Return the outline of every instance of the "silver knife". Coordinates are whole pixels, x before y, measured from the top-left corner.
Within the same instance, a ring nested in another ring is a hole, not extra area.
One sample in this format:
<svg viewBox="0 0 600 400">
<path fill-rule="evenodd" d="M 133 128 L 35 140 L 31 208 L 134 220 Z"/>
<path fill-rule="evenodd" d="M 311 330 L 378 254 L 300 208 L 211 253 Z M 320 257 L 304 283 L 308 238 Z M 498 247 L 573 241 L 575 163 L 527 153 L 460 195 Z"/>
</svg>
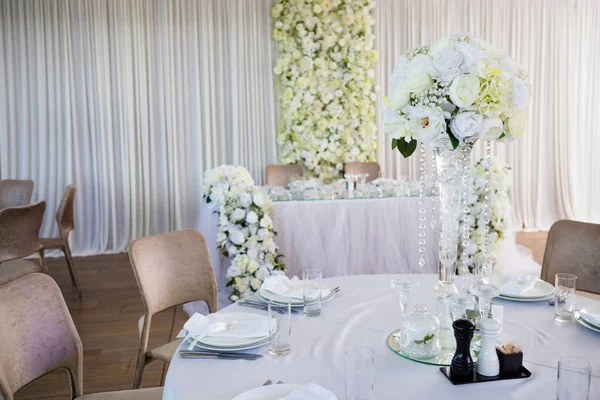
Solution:
<svg viewBox="0 0 600 400">
<path fill-rule="evenodd" d="M 238 302 L 237 304 L 243 307 L 247 307 L 257 309 L 264 310 L 268 310 L 268 305 L 267 305 L 263 303 L 250 302 L 246 300 L 242 302 Z M 301 312 L 300 311 L 296 309 L 292 308 L 291 311 L 293 314 L 297 314 Z"/>
<path fill-rule="evenodd" d="M 254 360 L 264 357 L 260 354 L 242 353 L 237 353 L 233 352 L 221 353 L 210 352 L 187 350 L 180 350 L 179 353 L 181 357 L 196 358 L 213 358 L 236 359 L 241 359 Z"/>
</svg>

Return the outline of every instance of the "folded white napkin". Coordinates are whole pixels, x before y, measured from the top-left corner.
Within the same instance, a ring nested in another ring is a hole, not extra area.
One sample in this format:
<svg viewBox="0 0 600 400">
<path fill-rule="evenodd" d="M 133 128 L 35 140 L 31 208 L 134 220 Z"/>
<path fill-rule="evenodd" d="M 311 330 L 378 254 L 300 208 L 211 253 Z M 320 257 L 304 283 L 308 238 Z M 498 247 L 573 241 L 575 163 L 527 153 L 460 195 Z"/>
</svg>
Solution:
<svg viewBox="0 0 600 400">
<path fill-rule="evenodd" d="M 586 321 L 591 324 L 596 326 L 600 326 L 600 318 L 596 318 L 596 316 L 587 313 L 581 312 L 580 313 L 581 317 Z"/>
<path fill-rule="evenodd" d="M 281 296 L 294 298 L 297 299 L 303 299 L 303 291 L 301 281 L 297 280 L 290 280 L 287 276 L 283 275 L 273 275 L 266 278 L 262 284 L 261 288 L 268 291 Z"/>
<path fill-rule="evenodd" d="M 328 390 L 316 384 L 310 383 L 301 387 L 293 392 L 279 399 L 280 400 L 337 400 L 336 396 Z"/>
<path fill-rule="evenodd" d="M 225 318 L 222 314 L 210 314 L 206 316 L 196 312 L 185 324 L 178 337 L 183 337 L 192 339 L 192 343 L 190 347 L 193 348 L 198 341 L 205 337 L 226 338 L 259 338 L 269 336 L 268 322 L 268 318 L 260 316 L 253 316 L 253 319 L 245 320 L 233 320 Z"/>
<path fill-rule="evenodd" d="M 502 285 L 501 289 L 501 293 L 505 295 L 521 295 L 534 287 L 539 277 L 529 274 L 514 274 Z"/>
</svg>

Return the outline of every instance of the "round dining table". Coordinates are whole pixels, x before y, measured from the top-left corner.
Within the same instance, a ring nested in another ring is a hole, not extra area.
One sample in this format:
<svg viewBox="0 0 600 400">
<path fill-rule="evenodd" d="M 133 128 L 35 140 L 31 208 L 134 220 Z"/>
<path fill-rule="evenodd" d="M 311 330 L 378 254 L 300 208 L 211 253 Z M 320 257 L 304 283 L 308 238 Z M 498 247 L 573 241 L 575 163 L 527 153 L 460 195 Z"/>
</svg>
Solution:
<svg viewBox="0 0 600 400">
<path fill-rule="evenodd" d="M 176 353 L 169 367 L 165 383 L 163 400 L 232 399 L 239 394 L 262 385 L 266 381 L 305 384 L 312 382 L 331 390 L 340 400 L 345 399 L 345 350 L 354 346 L 368 347 L 374 351 L 374 400 L 388 399 L 556 399 L 558 359 L 562 356 L 577 356 L 589 360 L 592 365 L 590 399 L 600 399 L 600 333 L 588 329 L 576 322 L 560 323 L 553 321 L 553 309 L 547 301 L 531 302 L 518 302 L 495 298 L 494 304 L 503 306 L 502 339 L 514 341 L 523 349 L 524 365 L 532 374 L 529 378 L 461 385 L 454 386 L 440 371 L 438 367 L 408 360 L 391 351 L 387 344 L 388 335 L 400 327 L 402 316 L 399 304 L 390 287 L 390 280 L 401 275 L 357 275 L 329 278 L 322 281 L 332 288 L 341 288 L 335 298 L 323 304 L 322 313 L 319 317 L 306 317 L 300 314 L 292 314 L 292 339 L 291 352 L 284 356 L 269 355 L 268 345 L 249 351 L 265 356 L 255 361 L 210 359 L 182 359 Z M 425 305 L 435 312 L 436 298 L 433 288 L 438 276 L 429 274 L 410 275 L 421 284 L 410 296 L 409 313 L 417 303 Z M 244 312 L 266 315 L 265 311 L 242 307 L 236 303 L 222 309 L 219 313 Z M 575 308 L 599 306 L 600 302 L 591 298 L 576 296 Z M 184 342 L 180 348 L 188 348 Z"/>
</svg>

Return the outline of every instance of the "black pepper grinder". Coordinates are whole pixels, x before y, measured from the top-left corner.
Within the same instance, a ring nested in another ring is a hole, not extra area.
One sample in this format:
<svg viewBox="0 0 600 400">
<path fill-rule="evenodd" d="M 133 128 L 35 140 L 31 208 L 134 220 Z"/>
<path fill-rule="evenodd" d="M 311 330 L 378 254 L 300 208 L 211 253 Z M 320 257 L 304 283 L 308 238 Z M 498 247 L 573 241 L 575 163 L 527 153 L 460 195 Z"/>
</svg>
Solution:
<svg viewBox="0 0 600 400">
<path fill-rule="evenodd" d="M 473 323 L 466 319 L 460 319 L 453 322 L 454 335 L 456 339 L 456 351 L 451 362 L 450 373 L 451 380 L 456 381 L 472 381 L 473 379 L 475 366 L 470 353 L 470 346 L 474 333 L 475 327 Z"/>
</svg>

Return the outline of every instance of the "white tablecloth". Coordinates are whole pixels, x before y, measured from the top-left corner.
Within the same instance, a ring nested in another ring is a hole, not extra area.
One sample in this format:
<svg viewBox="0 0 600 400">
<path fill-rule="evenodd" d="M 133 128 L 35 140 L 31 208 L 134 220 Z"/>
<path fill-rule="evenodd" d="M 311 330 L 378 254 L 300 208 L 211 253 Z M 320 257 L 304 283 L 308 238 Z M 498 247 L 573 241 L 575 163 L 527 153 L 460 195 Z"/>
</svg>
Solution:
<svg viewBox="0 0 600 400">
<path fill-rule="evenodd" d="M 285 357 L 269 356 L 267 345 L 254 351 L 265 355 L 259 361 L 223 360 L 185 360 L 175 355 L 170 365 L 165 384 L 163 400 L 231 399 L 240 393 L 263 384 L 268 379 L 290 383 L 317 383 L 333 391 L 340 400 L 344 400 L 344 351 L 354 345 L 370 347 L 375 351 L 375 399 L 483 399 L 487 400 L 528 399 L 556 399 L 556 379 L 558 358 L 563 355 L 584 357 L 592 363 L 592 378 L 590 399 L 600 399 L 600 335 L 576 323 L 560 324 L 553 320 L 553 309 L 547 302 L 523 303 L 495 300 L 496 304 L 504 306 L 504 331 L 506 336 L 518 340 L 524 351 L 525 366 L 532 372 L 531 378 L 505 381 L 454 386 L 442 375 L 437 367 L 409 361 L 393 353 L 386 345 L 387 336 L 399 327 L 399 306 L 396 299 L 387 291 L 390 276 L 369 275 L 330 278 L 324 281 L 331 287 L 340 287 L 341 291 L 335 299 L 325 304 L 321 317 L 310 318 L 294 314 L 292 326 L 292 352 Z M 432 289 L 436 281 L 435 275 L 415 275 L 422 285 L 413 294 L 410 305 L 424 304 L 432 309 L 435 305 L 435 296 Z M 264 315 L 263 311 L 231 305 L 220 312 L 253 312 Z M 577 296 L 576 303 L 577 308 L 599 303 L 595 300 Z"/>
<path fill-rule="evenodd" d="M 412 273 L 433 273 L 437 271 L 437 257 L 438 229 L 430 229 L 429 222 L 432 198 L 425 198 L 428 222 L 425 259 L 427 264 L 423 270 L 419 269 L 418 234 L 419 216 L 418 207 L 419 197 L 396 197 L 386 198 L 274 202 L 272 215 L 275 230 L 278 234 L 275 240 L 279 246 L 290 276 L 302 276 L 302 269 L 317 268 L 322 270 L 324 277 L 359 274 Z M 214 204 L 202 204 L 198 229 L 206 238 L 211 254 L 211 259 L 220 289 L 225 287 L 225 271 L 229 263 L 220 256 L 217 247 L 217 216 L 214 212 Z"/>
</svg>

